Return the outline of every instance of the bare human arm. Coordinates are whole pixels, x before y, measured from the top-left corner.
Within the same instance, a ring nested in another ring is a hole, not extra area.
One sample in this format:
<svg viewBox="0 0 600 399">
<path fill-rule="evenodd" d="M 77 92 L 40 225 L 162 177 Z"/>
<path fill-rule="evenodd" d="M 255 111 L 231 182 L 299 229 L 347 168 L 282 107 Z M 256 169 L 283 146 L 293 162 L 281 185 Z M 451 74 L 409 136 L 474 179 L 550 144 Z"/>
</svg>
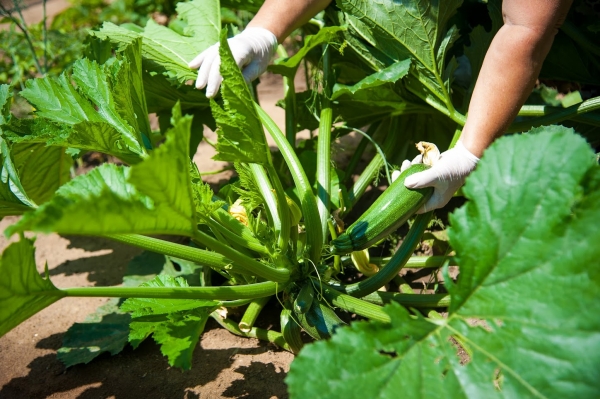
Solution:
<svg viewBox="0 0 600 399">
<path fill-rule="evenodd" d="M 321 11 L 325 9 L 332 0 L 308 0 L 304 1 L 294 0 L 266 0 L 256 15 L 248 25 L 248 27 L 260 27 L 268 30 L 272 32 L 280 43 L 296 29 L 300 27 Z"/>
<path fill-rule="evenodd" d="M 502 7 L 504 24 L 496 34 L 486 54 L 469 106 L 467 120 L 461 138 L 462 143 L 473 155 L 480 157 L 493 140 L 502 134 L 512 122 L 532 90 L 541 69 L 542 64 L 550 49 L 558 29 L 566 17 L 573 0 L 504 0 Z"/>
</svg>

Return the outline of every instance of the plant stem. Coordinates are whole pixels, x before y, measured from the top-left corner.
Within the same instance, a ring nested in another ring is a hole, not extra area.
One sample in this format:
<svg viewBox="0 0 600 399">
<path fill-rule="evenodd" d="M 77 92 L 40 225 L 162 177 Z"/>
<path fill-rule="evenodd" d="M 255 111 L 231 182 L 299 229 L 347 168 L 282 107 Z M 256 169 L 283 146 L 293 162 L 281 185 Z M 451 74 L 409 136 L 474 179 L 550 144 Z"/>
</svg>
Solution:
<svg viewBox="0 0 600 399">
<path fill-rule="evenodd" d="M 44 73 L 38 59 L 27 27 L 20 7 L 17 1 L 13 1 L 14 8 L 16 9 L 21 21 L 20 21 L 12 15 L 12 11 L 7 10 L 4 5 L 0 4 L 0 8 L 5 15 L 22 31 L 28 44 L 34 63 L 39 74 L 43 75 Z"/>
<path fill-rule="evenodd" d="M 266 209 L 269 221 L 278 236 L 281 232 L 282 226 L 281 218 L 278 211 L 277 200 L 273 191 L 273 188 L 264 167 L 261 165 L 252 163 L 248 165 L 259 190 L 266 203 Z"/>
<path fill-rule="evenodd" d="M 271 162 L 269 164 L 265 166 L 274 186 L 274 193 L 276 197 L 278 214 L 280 219 L 281 230 L 279 231 L 278 246 L 282 253 L 286 253 L 289 245 L 291 224 L 291 216 L 284 189 L 278 174 Z"/>
<path fill-rule="evenodd" d="M 332 74 L 330 58 L 330 52 L 327 45 L 324 45 L 323 66 L 324 75 L 323 88 L 323 92 L 321 96 L 321 109 L 317 148 L 317 199 L 323 242 L 326 243 L 330 205 L 331 173 L 331 139 L 332 117 L 333 116 L 330 98 L 332 89 L 333 78 Z"/>
<path fill-rule="evenodd" d="M 331 304 L 352 313 L 354 313 L 370 319 L 388 323 L 391 321 L 390 316 L 382 310 L 382 307 L 365 301 L 348 295 L 343 294 L 329 287 L 323 287 L 323 295 Z"/>
<path fill-rule="evenodd" d="M 247 333 L 251 330 L 255 322 L 263 308 L 267 304 L 271 297 L 264 297 L 262 298 L 258 298 L 250 302 L 238 326 L 242 332 Z"/>
<path fill-rule="evenodd" d="M 284 285 L 269 281 L 254 284 L 231 286 L 205 287 L 92 287 L 70 288 L 53 291 L 48 291 L 48 295 L 76 297 L 107 297 L 130 298 L 154 298 L 177 299 L 202 299 L 225 300 L 253 299 L 273 295 L 284 289 Z"/>
<path fill-rule="evenodd" d="M 407 307 L 427 308 L 448 307 L 450 306 L 450 295 L 446 294 L 408 294 L 376 291 L 368 295 L 360 298 L 368 302 L 382 306 L 393 301 Z"/>
<path fill-rule="evenodd" d="M 225 228 L 229 230 L 240 239 L 244 242 L 246 247 L 260 254 L 267 256 L 271 255 L 270 251 L 263 245 L 249 228 L 234 217 L 227 211 L 225 209 L 219 208 L 210 216 Z"/>
<path fill-rule="evenodd" d="M 254 237 L 248 237 L 240 234 L 241 228 L 235 231 L 229 229 L 217 220 L 211 218 L 205 219 L 208 226 L 212 229 L 218 230 L 220 233 L 230 241 L 256 252 L 262 255 L 269 256 L 271 255 L 267 248 L 263 245 Z M 236 220 L 234 221 L 242 226 L 241 223 Z"/>
<path fill-rule="evenodd" d="M 415 249 L 419 243 L 424 231 L 432 217 L 432 212 L 427 212 L 416 217 L 410 229 L 401 246 L 387 264 L 377 273 L 360 282 L 348 285 L 335 286 L 334 288 L 355 297 L 363 297 L 377 290 L 392 280 L 399 272 L 410 258 Z"/>
<path fill-rule="evenodd" d="M 345 169 L 343 177 L 341 180 L 344 183 L 346 183 L 353 173 L 361 159 L 364 152 L 367 146 L 371 141 L 367 137 L 363 137 L 358 145 L 354 151 L 346 168 Z M 379 126 L 381 122 L 375 122 L 368 127 L 366 134 L 371 138 Z"/>
<path fill-rule="evenodd" d="M 283 78 L 285 109 L 285 123 L 286 137 L 292 148 L 295 148 L 296 134 L 296 110 L 297 106 L 295 88 L 294 76 L 285 76 L 284 74 Z M 287 58 L 288 55 L 283 45 L 279 45 L 277 51 L 278 55 L 283 58 Z"/>
<path fill-rule="evenodd" d="M 259 116 L 263 124 L 267 129 L 276 143 L 289 168 L 300 198 L 307 235 L 307 245 L 311 260 L 316 263 L 320 262 L 323 240 L 320 225 L 319 213 L 313 190 L 297 156 L 281 131 L 271 118 L 258 104 L 256 108 Z"/>
<path fill-rule="evenodd" d="M 360 176 L 352 188 L 348 193 L 348 206 L 346 210 L 346 213 L 350 211 L 369 186 L 378 175 L 381 168 L 386 161 L 381 155 L 376 154 L 372 159 Z M 381 127 L 382 129 L 389 128 L 384 142 L 382 148 L 385 154 L 394 149 L 400 135 L 398 132 L 394 132 L 396 124 L 396 119 L 389 121 L 389 125 L 382 123 Z"/>
<path fill-rule="evenodd" d="M 566 108 L 560 109 L 554 112 L 548 113 L 534 119 L 521 122 L 514 123 L 507 128 L 507 133 L 522 132 L 526 131 L 534 127 L 553 124 L 582 115 L 583 114 L 600 109 L 600 96 L 599 96 L 574 105 Z M 526 108 L 526 112 L 531 112 L 532 108 Z M 546 108 L 544 108 L 545 113 Z"/>
<path fill-rule="evenodd" d="M 404 268 L 437 268 L 442 266 L 446 261 L 455 262 L 453 257 L 447 256 L 411 256 L 403 267 Z M 393 257 L 386 257 L 382 258 L 378 257 L 371 258 L 371 262 L 379 266 L 385 266 Z"/>
<path fill-rule="evenodd" d="M 291 348 L 287 344 L 282 334 L 275 331 L 261 329 L 261 328 L 254 327 L 248 332 L 243 332 L 235 322 L 229 319 L 221 317 L 216 311 L 210 314 L 212 318 L 224 328 L 230 332 L 238 336 L 254 338 L 270 342 L 288 351 L 292 352 Z"/>
<path fill-rule="evenodd" d="M 280 268 L 274 268 L 261 263 L 256 260 L 245 255 L 224 244 L 204 233 L 200 231 L 196 231 L 193 235 L 193 240 L 195 240 L 207 247 L 226 256 L 228 258 L 235 262 L 239 266 L 245 269 L 254 275 L 259 276 L 271 281 L 276 282 L 283 283 L 288 281 L 290 277 L 290 272 L 288 269 Z"/>
<path fill-rule="evenodd" d="M 207 266 L 218 270 L 229 271 L 236 273 L 247 273 L 245 269 L 232 265 L 232 261 L 221 254 L 214 252 L 162 240 L 137 234 L 111 234 L 104 237 L 140 248 L 165 255 L 171 256 L 196 263 L 203 266 Z"/>
</svg>

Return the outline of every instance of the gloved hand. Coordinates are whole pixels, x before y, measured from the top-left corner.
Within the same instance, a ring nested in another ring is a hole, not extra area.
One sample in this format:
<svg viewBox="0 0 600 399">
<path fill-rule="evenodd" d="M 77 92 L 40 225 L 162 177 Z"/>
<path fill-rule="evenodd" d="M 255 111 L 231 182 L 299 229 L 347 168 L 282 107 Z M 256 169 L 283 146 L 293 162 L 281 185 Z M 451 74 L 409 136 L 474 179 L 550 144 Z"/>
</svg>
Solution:
<svg viewBox="0 0 600 399">
<path fill-rule="evenodd" d="M 475 168 L 480 159 L 465 148 L 461 141 L 458 141 L 455 147 L 442 153 L 438 161 L 432 167 L 425 171 L 414 174 L 406 178 L 404 183 L 407 188 L 413 188 L 434 187 L 434 193 L 430 198 L 417 213 L 423 213 L 440 208 L 446 205 L 457 190 L 463 185 L 466 178 Z M 401 172 L 416 163 L 422 163 L 422 155 L 418 155 L 412 162 L 407 160 L 404 161 L 401 166 Z"/>
<path fill-rule="evenodd" d="M 237 65 L 242 69 L 242 73 L 246 81 L 250 82 L 255 79 L 266 70 L 269 62 L 276 50 L 278 44 L 276 36 L 268 30 L 260 27 L 249 27 L 239 34 L 229 39 L 228 42 Z M 222 81 L 222 77 L 220 71 L 219 42 L 201 53 L 187 65 L 191 68 L 199 68 L 196 84 L 196 88 L 201 89 L 206 87 L 206 96 L 210 98 L 214 97 L 217 93 Z"/>
</svg>

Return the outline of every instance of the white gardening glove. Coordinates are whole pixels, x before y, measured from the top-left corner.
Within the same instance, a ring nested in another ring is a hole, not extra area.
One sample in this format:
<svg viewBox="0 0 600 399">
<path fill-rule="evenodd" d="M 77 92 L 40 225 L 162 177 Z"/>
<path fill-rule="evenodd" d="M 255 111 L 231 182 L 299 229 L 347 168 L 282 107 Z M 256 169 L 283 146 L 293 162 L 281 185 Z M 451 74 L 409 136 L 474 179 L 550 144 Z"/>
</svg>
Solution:
<svg viewBox="0 0 600 399">
<path fill-rule="evenodd" d="M 442 153 L 439 159 L 432 167 L 425 171 L 413 174 L 405 179 L 405 187 L 413 189 L 427 187 L 434 187 L 434 193 L 430 198 L 417 213 L 423 213 L 440 208 L 446 205 L 457 190 L 463 185 L 466 178 L 475 168 L 480 159 L 465 148 L 460 140 L 454 147 Z M 412 162 L 405 159 L 401 166 L 401 172 L 416 163 L 422 163 L 422 155 L 418 155 Z"/>
<path fill-rule="evenodd" d="M 237 64 L 240 68 L 245 79 L 248 83 L 255 79 L 265 71 L 278 46 L 277 38 L 273 33 L 266 29 L 258 27 L 249 27 L 239 34 L 229 39 L 228 43 L 230 47 L 234 58 Z M 220 72 L 219 42 L 201 53 L 187 65 L 191 68 L 199 68 L 196 84 L 196 88 L 201 89 L 206 88 L 206 96 L 210 98 L 214 97 L 217 93 L 223 79 Z"/>
</svg>

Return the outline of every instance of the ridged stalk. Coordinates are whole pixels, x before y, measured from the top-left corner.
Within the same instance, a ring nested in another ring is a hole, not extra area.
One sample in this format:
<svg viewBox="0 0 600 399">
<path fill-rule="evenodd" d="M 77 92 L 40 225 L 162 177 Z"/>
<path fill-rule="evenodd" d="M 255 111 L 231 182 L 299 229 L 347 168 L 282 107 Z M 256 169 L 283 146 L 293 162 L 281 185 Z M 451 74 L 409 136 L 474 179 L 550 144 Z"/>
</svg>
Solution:
<svg viewBox="0 0 600 399">
<path fill-rule="evenodd" d="M 277 292 L 282 291 L 285 286 L 270 281 L 253 284 L 234 286 L 202 287 L 92 287 L 70 288 L 53 291 L 49 291 L 48 295 L 79 297 L 107 297 L 130 298 L 154 298 L 177 299 L 199 299 L 228 300 L 249 299 L 260 298 L 276 294 Z"/>
<path fill-rule="evenodd" d="M 265 330 L 260 328 L 254 327 L 248 332 L 244 332 L 240 330 L 238 325 L 233 321 L 229 319 L 221 317 L 217 312 L 213 312 L 211 315 L 215 321 L 230 332 L 238 336 L 254 338 L 270 342 L 288 351 L 292 352 L 291 348 L 287 344 L 282 334 L 278 332 L 270 330 Z"/>
<path fill-rule="evenodd" d="M 392 302 L 396 302 L 404 306 L 409 307 L 421 308 L 426 307 L 426 308 L 449 307 L 450 305 L 450 295 L 446 294 L 409 294 L 389 292 L 383 292 L 377 291 L 361 298 L 363 300 L 381 306 Z"/>
<path fill-rule="evenodd" d="M 376 154 L 372 159 L 360 176 L 352 188 L 348 193 L 348 197 L 347 212 L 355 205 L 358 200 L 364 193 L 368 187 L 378 175 L 381 168 L 384 164 L 385 160 L 381 155 Z M 400 136 L 399 132 L 394 131 L 397 125 L 393 119 L 388 126 L 388 132 L 382 146 L 383 153 L 388 154 L 396 145 Z M 385 129 L 386 125 L 382 124 L 382 129 Z"/>
<path fill-rule="evenodd" d="M 416 217 L 410 229 L 401 246 L 387 264 L 377 273 L 360 282 L 348 285 L 335 286 L 334 288 L 340 291 L 355 297 L 363 297 L 377 290 L 389 282 L 395 277 L 410 258 L 415 249 L 419 243 L 424 231 L 432 217 L 432 212 L 427 212 Z"/>
<path fill-rule="evenodd" d="M 246 237 L 244 237 L 229 229 L 217 221 L 211 218 L 205 220 L 207 224 L 212 230 L 217 230 L 221 234 L 228 240 L 236 244 L 246 248 L 253 251 L 257 252 L 262 255 L 269 256 L 270 254 L 266 247 L 263 245 L 254 237 L 250 240 Z M 237 219 L 235 223 L 239 223 Z"/>
<path fill-rule="evenodd" d="M 453 257 L 449 256 L 411 256 L 403 267 L 404 268 L 435 268 L 443 266 L 445 262 L 450 261 L 452 265 L 452 263 L 456 263 Z M 392 257 L 373 257 L 369 260 L 373 263 L 379 266 L 383 265 L 384 266 L 389 263 Z"/>
<path fill-rule="evenodd" d="M 317 264 L 319 263 L 323 244 L 323 240 L 318 209 L 313 190 L 297 156 L 287 140 L 279 128 L 270 117 L 260 106 L 256 105 L 256 109 L 263 124 L 267 129 L 273 138 L 289 168 L 300 198 L 304 221 L 307 233 L 307 244 L 311 260 Z"/>
<path fill-rule="evenodd" d="M 196 231 L 193 236 L 194 240 L 217 252 L 221 253 L 234 262 L 240 267 L 245 269 L 252 274 L 274 282 L 284 283 L 288 281 L 290 277 L 290 270 L 283 268 L 273 268 L 261 263 L 256 260 L 245 255 L 211 237 L 205 233 L 200 231 Z"/>
<path fill-rule="evenodd" d="M 324 74 L 323 83 L 323 92 L 321 98 L 321 105 L 320 120 L 317 147 L 317 201 L 320 218 L 321 230 L 324 244 L 327 236 L 330 204 L 331 174 L 331 133 L 333 112 L 330 99 L 333 80 L 330 59 L 330 52 L 327 45 L 324 46 L 323 67 Z"/>
<path fill-rule="evenodd" d="M 233 264 L 232 261 L 222 254 L 197 248 L 187 246 L 137 234 L 111 234 L 104 237 L 150 251 L 194 262 L 200 265 L 210 267 L 215 269 L 247 274 L 246 270 Z"/>
<path fill-rule="evenodd" d="M 240 330 L 245 333 L 250 332 L 254 324 L 260 313 L 264 307 L 270 299 L 270 297 L 262 297 L 254 300 L 250 302 L 241 320 L 238 325 Z"/>
<path fill-rule="evenodd" d="M 578 104 L 549 113 L 531 120 L 521 122 L 513 123 L 507 130 L 508 133 L 519 132 L 523 132 L 537 126 L 554 124 L 565 120 L 572 119 L 583 114 L 600 109 L 600 96 L 582 102 Z"/>
<path fill-rule="evenodd" d="M 365 301 L 339 292 L 328 287 L 323 287 L 323 294 L 327 301 L 333 305 L 348 311 L 370 319 L 389 323 L 391 320 L 389 315 L 382 310 L 382 307 Z"/>
</svg>

